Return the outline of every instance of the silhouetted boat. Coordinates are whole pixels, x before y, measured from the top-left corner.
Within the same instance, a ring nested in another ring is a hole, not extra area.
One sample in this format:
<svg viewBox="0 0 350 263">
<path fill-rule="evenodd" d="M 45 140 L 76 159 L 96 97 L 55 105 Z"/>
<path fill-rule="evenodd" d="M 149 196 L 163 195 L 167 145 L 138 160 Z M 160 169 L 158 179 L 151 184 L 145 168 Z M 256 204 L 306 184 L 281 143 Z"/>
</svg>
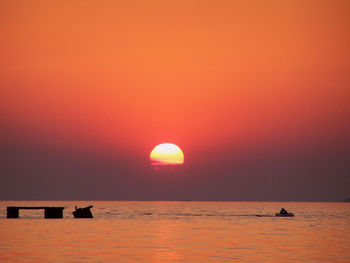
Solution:
<svg viewBox="0 0 350 263">
<path fill-rule="evenodd" d="M 278 217 L 292 217 L 295 215 L 292 213 L 275 213 L 275 216 Z"/>
<path fill-rule="evenodd" d="M 93 218 L 93 216 L 90 210 L 93 206 L 89 206 L 84 208 L 79 208 L 75 207 L 76 210 L 73 212 L 74 218 Z"/>
</svg>

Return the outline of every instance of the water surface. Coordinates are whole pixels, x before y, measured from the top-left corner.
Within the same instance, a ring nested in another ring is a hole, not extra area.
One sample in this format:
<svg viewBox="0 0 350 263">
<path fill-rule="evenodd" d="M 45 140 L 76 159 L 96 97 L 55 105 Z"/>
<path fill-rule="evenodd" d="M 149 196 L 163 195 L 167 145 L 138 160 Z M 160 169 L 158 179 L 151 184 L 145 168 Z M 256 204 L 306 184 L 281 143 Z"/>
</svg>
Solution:
<svg viewBox="0 0 350 263">
<path fill-rule="evenodd" d="M 0 262 L 350 262 L 350 203 L 311 203 L 243 202 L 145 202 L 99 201 L 0 201 Z M 65 206 L 64 219 L 43 219 L 44 212 L 40 210 L 21 210 L 19 219 L 6 219 L 6 206 Z M 80 207 L 94 205 L 92 212 L 95 219 L 74 219 L 72 213 L 76 204 Z M 295 218 L 278 218 L 273 216 L 282 206 L 295 214 Z"/>
</svg>

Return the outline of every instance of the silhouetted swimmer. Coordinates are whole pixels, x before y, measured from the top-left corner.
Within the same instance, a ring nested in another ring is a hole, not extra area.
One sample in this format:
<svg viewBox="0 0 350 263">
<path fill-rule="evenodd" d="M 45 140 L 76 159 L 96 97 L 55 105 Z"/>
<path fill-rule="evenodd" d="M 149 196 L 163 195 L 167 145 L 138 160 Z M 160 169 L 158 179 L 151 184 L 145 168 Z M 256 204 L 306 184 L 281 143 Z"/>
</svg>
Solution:
<svg viewBox="0 0 350 263">
<path fill-rule="evenodd" d="M 283 207 L 280 211 L 280 214 L 288 214 L 287 209 L 286 211 Z"/>
</svg>

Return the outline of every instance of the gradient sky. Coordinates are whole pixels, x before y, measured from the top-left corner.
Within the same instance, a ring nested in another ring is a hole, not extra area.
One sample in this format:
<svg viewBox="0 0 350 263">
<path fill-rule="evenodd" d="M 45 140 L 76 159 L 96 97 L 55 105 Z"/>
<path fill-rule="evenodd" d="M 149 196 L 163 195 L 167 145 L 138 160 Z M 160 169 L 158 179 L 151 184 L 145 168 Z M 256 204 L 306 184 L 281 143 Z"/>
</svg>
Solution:
<svg viewBox="0 0 350 263">
<path fill-rule="evenodd" d="M 224 0 L 196 1 L 140 1 L 34 1 L 0 1 L 0 141 L 1 145 L 0 199 L 31 200 L 36 199 L 185 200 L 243 200 L 340 201 L 350 196 L 350 1 L 301 1 L 228 1 Z M 165 142 L 175 143 L 183 150 L 186 164 L 177 169 L 153 170 L 148 161 L 150 152 L 156 145 Z"/>
</svg>

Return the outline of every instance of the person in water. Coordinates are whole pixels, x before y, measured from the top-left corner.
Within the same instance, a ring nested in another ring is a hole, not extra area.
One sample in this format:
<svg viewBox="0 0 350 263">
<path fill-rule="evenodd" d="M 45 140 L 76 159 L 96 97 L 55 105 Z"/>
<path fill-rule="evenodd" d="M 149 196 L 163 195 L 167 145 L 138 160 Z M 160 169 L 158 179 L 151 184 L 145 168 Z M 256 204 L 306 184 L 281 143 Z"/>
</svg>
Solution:
<svg viewBox="0 0 350 263">
<path fill-rule="evenodd" d="M 283 207 L 280 212 L 280 214 L 288 214 L 288 213 Z"/>
</svg>

